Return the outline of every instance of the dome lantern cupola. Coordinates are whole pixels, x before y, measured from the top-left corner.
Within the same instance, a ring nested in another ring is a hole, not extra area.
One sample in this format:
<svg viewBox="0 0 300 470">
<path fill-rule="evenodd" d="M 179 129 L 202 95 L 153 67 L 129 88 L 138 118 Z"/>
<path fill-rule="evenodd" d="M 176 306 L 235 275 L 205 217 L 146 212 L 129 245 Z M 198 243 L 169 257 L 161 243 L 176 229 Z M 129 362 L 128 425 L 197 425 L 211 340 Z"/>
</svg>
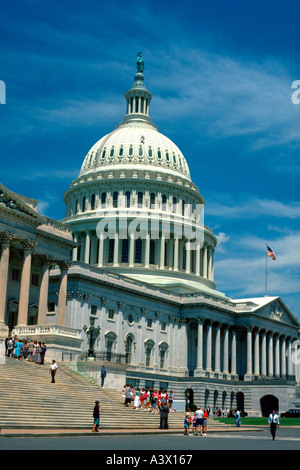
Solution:
<svg viewBox="0 0 300 470">
<path fill-rule="evenodd" d="M 127 104 L 127 113 L 123 121 L 125 123 L 131 121 L 143 121 L 152 124 L 151 117 L 150 119 L 149 112 L 150 102 L 152 98 L 152 94 L 146 87 L 144 83 L 144 77 L 143 73 L 144 67 L 144 63 L 142 57 L 142 53 L 137 54 L 137 66 L 138 72 L 135 74 L 133 86 L 125 93 L 125 97 Z"/>
</svg>

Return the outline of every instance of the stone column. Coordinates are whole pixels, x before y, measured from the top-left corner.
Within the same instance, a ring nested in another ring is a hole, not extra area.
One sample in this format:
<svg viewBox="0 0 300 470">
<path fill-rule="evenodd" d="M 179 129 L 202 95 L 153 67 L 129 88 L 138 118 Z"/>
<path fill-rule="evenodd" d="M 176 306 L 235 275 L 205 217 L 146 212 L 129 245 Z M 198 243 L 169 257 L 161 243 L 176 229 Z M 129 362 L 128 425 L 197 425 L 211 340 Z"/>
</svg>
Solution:
<svg viewBox="0 0 300 470">
<path fill-rule="evenodd" d="M 159 269 L 164 269 L 165 251 L 165 238 L 164 234 L 161 234 L 160 245 L 160 256 Z"/>
<path fill-rule="evenodd" d="M 100 234 L 99 239 L 99 243 L 98 260 L 98 266 L 101 267 L 103 266 L 103 257 L 104 241 L 103 234 Z"/>
<path fill-rule="evenodd" d="M 209 371 L 209 373 L 212 369 L 212 325 L 213 324 L 209 323 L 207 325 L 207 343 L 206 362 L 206 371 Z"/>
<path fill-rule="evenodd" d="M 253 372 L 252 365 L 252 329 L 251 327 L 247 327 L 247 370 L 246 375 L 252 377 Z"/>
<path fill-rule="evenodd" d="M 182 319 L 179 321 L 180 329 L 180 341 L 178 346 L 180 350 L 180 362 L 179 373 L 183 373 L 183 375 L 186 375 L 188 371 L 187 362 L 187 350 L 188 346 L 187 335 L 187 330 L 188 324 L 186 320 L 187 319 Z"/>
<path fill-rule="evenodd" d="M 287 375 L 289 376 L 293 375 L 292 364 L 292 342 L 291 338 L 288 338 L 287 343 L 287 353 L 288 351 L 287 358 Z"/>
<path fill-rule="evenodd" d="M 72 259 L 73 261 L 77 261 L 78 255 L 78 248 L 77 246 L 73 248 Z M 77 244 L 78 242 L 78 235 L 76 232 L 74 235 L 74 240 Z"/>
<path fill-rule="evenodd" d="M 48 310 L 48 296 L 49 280 L 49 276 L 51 264 L 55 259 L 45 256 L 41 257 L 42 265 L 42 272 L 40 288 L 39 299 L 38 319 L 37 321 L 38 325 L 46 325 L 46 318 Z"/>
<path fill-rule="evenodd" d="M 132 267 L 134 266 L 134 251 L 135 241 L 134 236 L 129 236 L 129 266 Z"/>
<path fill-rule="evenodd" d="M 280 346 L 278 333 L 275 337 L 275 375 L 276 377 L 280 377 Z"/>
<path fill-rule="evenodd" d="M 208 249 L 206 244 L 204 244 L 203 249 L 203 277 L 207 278 L 208 277 L 207 270 L 208 266 L 207 265 L 207 254 L 208 256 L 207 249 Z"/>
<path fill-rule="evenodd" d="M 254 333 L 254 348 L 255 353 L 254 360 L 254 374 L 255 376 L 259 376 L 260 374 L 260 359 L 259 340 L 259 330 L 256 330 Z"/>
<path fill-rule="evenodd" d="M 86 232 L 85 245 L 85 253 L 84 262 L 87 264 L 89 264 L 90 254 L 90 232 L 88 231 Z"/>
<path fill-rule="evenodd" d="M 119 235 L 117 231 L 115 232 L 114 245 L 114 257 L 113 262 L 114 266 L 119 266 Z"/>
<path fill-rule="evenodd" d="M 149 266 L 150 247 L 150 236 L 149 232 L 147 232 L 145 240 L 145 246 L 144 263 L 144 267 L 148 268 Z"/>
<path fill-rule="evenodd" d="M 184 241 L 183 248 L 185 250 L 186 256 L 186 267 L 185 272 L 189 274 L 191 270 L 191 257 L 190 242 L 188 241 Z"/>
<path fill-rule="evenodd" d="M 262 337 L 261 354 L 261 375 L 265 377 L 267 374 L 267 363 L 266 356 L 267 358 L 266 349 L 266 331 L 263 331 L 262 333 Z"/>
<path fill-rule="evenodd" d="M 26 241 L 22 241 L 24 251 L 23 260 L 23 264 L 21 278 L 20 293 L 19 298 L 18 321 L 18 326 L 26 326 L 28 319 L 28 313 L 29 297 L 31 278 L 31 273 L 32 251 L 37 244 L 36 240 L 28 239 Z"/>
<path fill-rule="evenodd" d="M 236 330 L 232 328 L 231 350 L 231 373 L 232 375 L 236 375 L 237 374 L 236 353 L 237 344 L 236 343 Z"/>
<path fill-rule="evenodd" d="M 56 324 L 59 326 L 65 326 L 66 303 L 67 295 L 67 274 L 69 267 L 70 266 L 68 262 L 63 262 L 63 261 L 58 263 L 59 266 L 61 271 L 59 290 L 58 297 L 58 302 L 57 317 Z"/>
<path fill-rule="evenodd" d="M 283 335 L 282 334 L 281 341 L 281 375 L 284 379 L 286 376 L 286 337 Z"/>
<path fill-rule="evenodd" d="M 178 267 L 179 253 L 179 239 L 177 238 L 175 238 L 174 243 L 174 270 L 177 271 L 178 271 Z"/>
<path fill-rule="evenodd" d="M 9 268 L 9 259 L 10 247 L 11 241 L 15 238 L 13 234 L 8 232 L 0 233 L 1 252 L 0 253 L 0 306 L 0 336 L 7 336 L 8 331 L 5 325 L 5 318 L 7 295 L 8 272 Z"/>
<path fill-rule="evenodd" d="M 201 251 L 200 247 L 197 247 L 195 251 L 195 274 L 198 276 L 200 276 L 200 265 Z"/>
<path fill-rule="evenodd" d="M 268 351 L 268 375 L 269 377 L 273 377 L 274 373 L 273 364 L 273 335 L 271 332 L 269 336 Z"/>
<path fill-rule="evenodd" d="M 207 274 L 207 278 L 211 280 L 212 276 L 212 248 L 210 245 L 208 248 L 208 261 Z"/>
<path fill-rule="evenodd" d="M 229 369 L 228 365 L 229 361 L 228 362 L 229 356 L 229 330 L 228 325 L 224 325 L 224 344 L 223 363 L 223 372 L 224 374 L 228 374 L 229 373 Z"/>
<path fill-rule="evenodd" d="M 220 333 L 220 324 L 217 324 L 216 327 L 216 331 L 215 350 L 215 368 L 214 372 L 219 373 L 220 373 Z"/>
<path fill-rule="evenodd" d="M 197 319 L 198 323 L 198 331 L 197 350 L 197 367 L 195 371 L 195 376 L 199 375 L 203 375 L 203 325 L 204 321 L 201 317 Z"/>
</svg>

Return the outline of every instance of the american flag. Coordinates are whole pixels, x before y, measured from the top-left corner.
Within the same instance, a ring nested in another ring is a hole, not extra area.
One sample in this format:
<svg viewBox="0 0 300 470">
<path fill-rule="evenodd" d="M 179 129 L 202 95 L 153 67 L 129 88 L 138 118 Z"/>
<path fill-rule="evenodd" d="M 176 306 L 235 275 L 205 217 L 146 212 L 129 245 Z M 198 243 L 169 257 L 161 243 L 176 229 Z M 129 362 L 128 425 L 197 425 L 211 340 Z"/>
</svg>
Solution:
<svg viewBox="0 0 300 470">
<path fill-rule="evenodd" d="M 268 253 L 267 253 L 269 257 L 270 257 L 274 260 L 276 260 L 276 256 L 274 251 L 268 246 L 267 247 Z"/>
</svg>

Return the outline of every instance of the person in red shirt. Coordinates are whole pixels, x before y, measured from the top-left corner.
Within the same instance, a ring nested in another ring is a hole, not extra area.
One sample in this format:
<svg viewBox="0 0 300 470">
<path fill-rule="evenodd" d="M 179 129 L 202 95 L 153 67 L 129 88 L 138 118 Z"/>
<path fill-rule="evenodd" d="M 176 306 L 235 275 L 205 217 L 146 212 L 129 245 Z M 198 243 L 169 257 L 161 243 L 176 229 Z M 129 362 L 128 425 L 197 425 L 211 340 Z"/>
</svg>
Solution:
<svg viewBox="0 0 300 470">
<path fill-rule="evenodd" d="M 206 410 L 204 408 L 203 410 L 204 413 L 203 418 L 203 435 L 206 436 L 207 434 L 207 424 L 208 414 Z"/>
</svg>

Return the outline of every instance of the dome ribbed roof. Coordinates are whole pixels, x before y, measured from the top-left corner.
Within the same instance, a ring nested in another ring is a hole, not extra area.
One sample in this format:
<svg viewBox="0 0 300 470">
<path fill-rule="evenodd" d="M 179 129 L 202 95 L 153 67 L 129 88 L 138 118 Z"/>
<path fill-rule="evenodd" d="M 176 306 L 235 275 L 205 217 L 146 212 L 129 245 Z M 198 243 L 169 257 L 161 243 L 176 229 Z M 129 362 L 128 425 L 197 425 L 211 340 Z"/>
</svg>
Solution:
<svg viewBox="0 0 300 470">
<path fill-rule="evenodd" d="M 162 171 L 179 173 L 190 180 L 190 175 L 188 166 L 182 153 L 179 149 L 169 138 L 158 132 L 153 125 L 143 122 L 129 122 L 122 125 L 112 132 L 101 138 L 90 150 L 85 158 L 80 171 L 80 176 L 92 172 L 99 170 L 103 170 L 108 167 L 115 167 L 119 166 L 125 169 L 131 167 L 137 169 L 137 166 L 155 167 L 154 169 Z"/>
<path fill-rule="evenodd" d="M 132 86 L 125 94 L 125 98 L 127 102 L 127 113 L 122 121 L 115 130 L 103 137 L 90 149 L 83 162 L 79 176 L 100 171 L 119 167 L 123 169 L 136 169 L 158 170 L 161 172 L 179 174 L 190 181 L 190 172 L 186 161 L 182 153 L 176 145 L 167 137 L 160 133 L 152 122 L 149 113 L 149 107 L 152 95 L 147 89 L 144 84 L 144 75 L 140 71 L 134 76 L 135 80 Z"/>
</svg>

